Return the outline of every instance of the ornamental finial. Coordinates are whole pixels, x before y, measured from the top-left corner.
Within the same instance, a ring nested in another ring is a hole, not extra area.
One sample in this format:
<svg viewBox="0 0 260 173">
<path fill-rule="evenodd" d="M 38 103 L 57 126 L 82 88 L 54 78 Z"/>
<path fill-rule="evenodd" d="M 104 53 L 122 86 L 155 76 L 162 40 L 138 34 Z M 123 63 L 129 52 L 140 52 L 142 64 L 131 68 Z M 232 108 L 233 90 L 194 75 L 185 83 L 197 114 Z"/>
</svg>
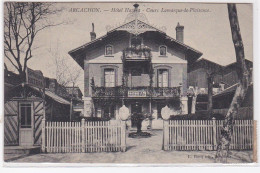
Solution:
<svg viewBox="0 0 260 173">
<path fill-rule="evenodd" d="M 92 23 L 92 32 L 94 32 L 94 23 Z"/>
<path fill-rule="evenodd" d="M 136 3 L 132 6 L 134 6 L 136 10 L 137 10 L 137 9 L 139 6 L 140 5 Z"/>
</svg>

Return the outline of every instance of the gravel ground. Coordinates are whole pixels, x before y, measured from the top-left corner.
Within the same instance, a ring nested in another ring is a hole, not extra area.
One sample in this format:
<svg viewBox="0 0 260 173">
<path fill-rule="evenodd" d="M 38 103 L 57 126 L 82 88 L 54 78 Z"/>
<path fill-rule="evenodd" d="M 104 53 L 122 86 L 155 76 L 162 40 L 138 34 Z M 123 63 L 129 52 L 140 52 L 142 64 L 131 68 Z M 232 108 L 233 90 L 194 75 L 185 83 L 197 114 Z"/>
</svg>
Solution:
<svg viewBox="0 0 260 173">
<path fill-rule="evenodd" d="M 113 152 L 91 153 L 67 153 L 45 154 L 40 154 L 25 156 L 15 156 L 5 155 L 5 160 L 18 163 L 24 162 L 29 163 L 38 163 L 42 162 L 49 163 L 144 163 L 148 164 L 181 163 L 214 163 L 215 151 L 162 151 L 162 131 L 158 130 L 159 131 L 152 131 L 152 137 L 148 138 L 132 139 L 134 138 L 127 138 L 127 152 Z M 231 151 L 231 157 L 227 159 L 229 163 L 252 163 L 252 151 Z"/>
</svg>

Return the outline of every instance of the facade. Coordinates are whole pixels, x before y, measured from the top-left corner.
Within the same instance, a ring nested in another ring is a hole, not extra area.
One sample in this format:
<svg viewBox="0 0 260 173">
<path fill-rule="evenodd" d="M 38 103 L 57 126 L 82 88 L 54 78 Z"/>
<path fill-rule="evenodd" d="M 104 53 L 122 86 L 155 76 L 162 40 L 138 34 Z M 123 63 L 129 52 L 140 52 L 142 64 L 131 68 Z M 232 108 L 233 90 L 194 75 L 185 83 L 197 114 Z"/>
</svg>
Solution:
<svg viewBox="0 0 260 173">
<path fill-rule="evenodd" d="M 176 27 L 176 39 L 172 38 L 166 34 L 163 27 L 159 29 L 150 24 L 144 14 L 142 14 L 138 8 L 138 4 L 135 4 L 133 12 L 128 15 L 123 25 L 109 30 L 106 35 L 96 39 L 96 34 L 94 31 L 94 23 L 92 32 L 90 32 L 91 38 L 91 42 L 70 51 L 69 53 L 72 57 L 84 70 L 85 87 L 84 94 L 84 116 L 88 117 L 92 116 L 99 117 L 107 117 L 118 119 L 118 110 L 122 105 L 126 105 L 129 109 L 132 115 L 136 114 L 153 115 L 154 120 L 160 119 L 161 115 L 161 109 L 168 104 L 173 114 L 187 113 L 187 70 L 191 64 L 203 54 L 183 43 L 184 27 L 178 23 Z"/>
<path fill-rule="evenodd" d="M 212 78 L 213 86 L 213 109 L 227 109 L 231 102 L 236 88 L 238 83 L 238 77 L 236 71 L 238 67 L 236 62 L 224 66 L 203 58 L 199 58 L 196 62 L 192 64 L 188 70 L 188 86 L 193 89 L 196 93 L 196 97 L 193 99 L 196 99 L 196 111 L 203 110 L 207 110 L 208 98 L 208 80 L 209 74 L 214 73 Z M 241 105 L 252 105 L 253 101 L 252 92 L 252 86 L 251 84 L 247 95 L 245 99 L 247 103 Z M 249 79 L 252 85 L 252 76 L 253 63 L 246 59 L 245 61 L 247 68 L 249 72 Z"/>
<path fill-rule="evenodd" d="M 207 94 L 208 87 L 208 83 L 207 78 L 208 78 L 208 74 L 213 73 L 214 73 L 213 78 L 213 94 L 216 94 L 238 83 L 238 77 L 236 71 L 238 67 L 236 62 L 224 66 L 203 58 L 199 58 L 196 62 L 192 64 L 188 70 L 188 86 L 190 87 L 197 88 L 199 93 L 205 93 Z M 247 59 L 245 60 L 247 68 L 249 72 L 250 78 L 249 80 L 252 81 L 252 75 L 253 63 Z"/>
<path fill-rule="evenodd" d="M 219 64 L 213 62 L 209 60 L 202 58 L 201 58 L 196 61 L 196 62 L 192 64 L 188 70 L 188 86 L 190 87 L 197 88 L 198 92 L 199 93 L 203 94 L 207 94 L 208 88 L 208 78 L 211 73 L 214 73 L 213 78 L 213 92 L 216 93 L 218 92 L 218 88 L 222 89 L 221 88 L 222 76 L 221 72 L 222 74 L 224 67 Z"/>
</svg>

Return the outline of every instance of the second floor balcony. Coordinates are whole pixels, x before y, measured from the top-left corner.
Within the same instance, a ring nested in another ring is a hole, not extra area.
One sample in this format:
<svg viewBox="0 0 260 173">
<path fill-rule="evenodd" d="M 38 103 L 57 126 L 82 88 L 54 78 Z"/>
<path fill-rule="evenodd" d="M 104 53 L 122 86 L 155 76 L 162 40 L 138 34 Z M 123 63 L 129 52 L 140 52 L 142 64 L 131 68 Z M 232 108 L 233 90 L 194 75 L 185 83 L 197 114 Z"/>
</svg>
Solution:
<svg viewBox="0 0 260 173">
<path fill-rule="evenodd" d="M 119 86 L 117 87 L 96 87 L 92 88 L 92 97 L 100 98 L 104 97 L 104 98 L 108 97 L 112 97 L 124 98 L 122 97 L 129 98 L 150 98 L 148 97 L 157 98 L 170 98 L 179 97 L 181 93 L 181 87 L 151 87 L 153 88 L 147 87 L 123 87 Z"/>
<path fill-rule="evenodd" d="M 141 46 L 133 47 L 129 47 L 124 50 L 123 51 L 123 59 L 121 60 L 126 61 L 150 61 L 152 56 L 151 54 L 151 50 L 150 48 L 146 46 L 140 45 Z"/>
</svg>

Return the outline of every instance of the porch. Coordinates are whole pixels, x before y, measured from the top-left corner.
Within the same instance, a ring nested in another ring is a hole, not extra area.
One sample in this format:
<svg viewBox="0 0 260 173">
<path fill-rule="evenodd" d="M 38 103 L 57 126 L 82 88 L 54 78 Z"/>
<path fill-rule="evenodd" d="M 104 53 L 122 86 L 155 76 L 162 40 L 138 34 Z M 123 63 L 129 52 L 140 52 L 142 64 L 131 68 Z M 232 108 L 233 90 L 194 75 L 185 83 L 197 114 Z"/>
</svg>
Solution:
<svg viewBox="0 0 260 173">
<path fill-rule="evenodd" d="M 121 97 L 119 98 L 126 97 L 143 97 L 150 98 L 148 97 L 159 98 L 165 98 L 176 97 L 180 97 L 181 91 L 181 86 L 175 87 L 128 87 L 118 86 L 116 87 L 93 87 L 92 92 L 92 97 L 117 97 Z"/>
</svg>

